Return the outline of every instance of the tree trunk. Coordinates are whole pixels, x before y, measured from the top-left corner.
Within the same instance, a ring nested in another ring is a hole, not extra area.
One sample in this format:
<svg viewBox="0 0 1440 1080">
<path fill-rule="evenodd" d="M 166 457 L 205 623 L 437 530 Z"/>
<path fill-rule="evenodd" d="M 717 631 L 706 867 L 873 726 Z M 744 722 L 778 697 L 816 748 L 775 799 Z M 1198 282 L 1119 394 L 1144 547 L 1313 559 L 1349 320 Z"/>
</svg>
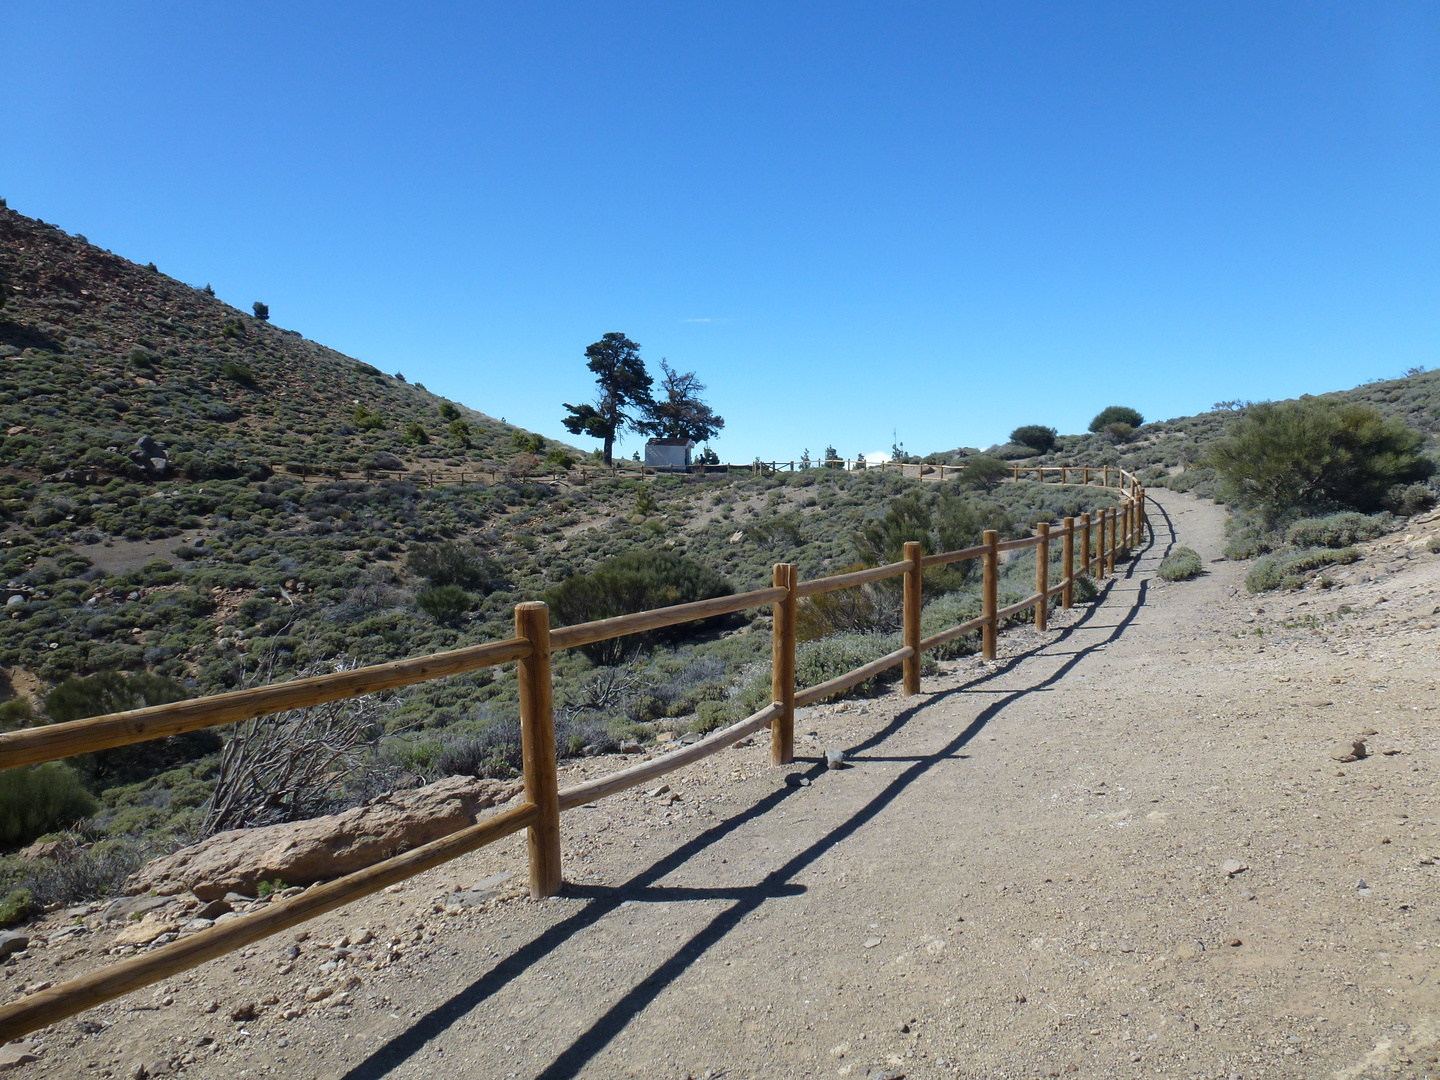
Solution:
<svg viewBox="0 0 1440 1080">
<path fill-rule="evenodd" d="M 612 453 L 614 441 L 613 436 L 607 436 L 604 441 L 603 450 L 603 454 L 604 462 L 607 468 L 612 466 Z"/>
</svg>

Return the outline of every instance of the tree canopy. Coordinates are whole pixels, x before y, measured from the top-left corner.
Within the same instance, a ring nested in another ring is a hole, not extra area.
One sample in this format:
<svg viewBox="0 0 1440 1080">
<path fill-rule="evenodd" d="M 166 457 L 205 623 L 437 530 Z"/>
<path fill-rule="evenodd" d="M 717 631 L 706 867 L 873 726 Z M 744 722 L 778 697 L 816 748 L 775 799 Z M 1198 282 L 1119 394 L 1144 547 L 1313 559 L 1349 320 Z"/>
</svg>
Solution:
<svg viewBox="0 0 1440 1080">
<path fill-rule="evenodd" d="M 620 332 L 610 332 L 586 348 L 587 366 L 596 376 L 598 393 L 595 404 L 563 404 L 569 415 L 563 418 L 564 427 L 573 434 L 589 436 L 603 441 L 603 461 L 608 467 L 612 462 L 614 442 L 626 430 L 640 430 L 640 425 L 652 403 L 650 391 L 653 382 L 639 353 L 640 346 Z"/>
<path fill-rule="evenodd" d="M 661 395 L 653 398 L 646 408 L 645 419 L 638 425 L 641 432 L 656 437 L 674 439 L 691 439 L 697 443 L 706 442 L 723 429 L 725 422 L 699 396 L 707 388 L 698 379 L 694 372 L 680 372 L 673 370 L 663 358 L 661 364 L 663 375 L 660 385 Z"/>
</svg>

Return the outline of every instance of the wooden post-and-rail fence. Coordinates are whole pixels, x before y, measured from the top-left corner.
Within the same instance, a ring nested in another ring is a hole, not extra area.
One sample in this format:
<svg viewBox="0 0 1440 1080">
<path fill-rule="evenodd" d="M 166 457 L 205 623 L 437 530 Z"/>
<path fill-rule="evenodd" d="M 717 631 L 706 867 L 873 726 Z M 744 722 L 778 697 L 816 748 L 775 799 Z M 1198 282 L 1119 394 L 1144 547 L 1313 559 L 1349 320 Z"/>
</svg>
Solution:
<svg viewBox="0 0 1440 1080">
<path fill-rule="evenodd" d="M 523 802 L 457 832 L 249 913 L 0 1006 L 0 1043 L 4 1043 L 308 920 L 527 829 L 530 894 L 536 900 L 557 894 L 564 882 L 559 822 L 563 812 L 630 788 L 718 752 L 765 727 L 771 730 L 771 762 L 781 766 L 793 761 L 795 712 L 901 665 L 905 695 L 919 693 L 921 655 L 979 630 L 984 658 L 996 658 L 998 631 L 1009 619 L 1033 607 L 1035 627 L 1045 630 L 1052 597 L 1069 609 L 1076 576 L 1112 576 L 1117 557 L 1141 544 L 1146 529 L 1145 490 L 1129 472 L 1109 468 L 1095 477 L 1119 492 L 1120 505 L 1038 526 L 1033 536 L 1004 541 L 991 529 L 975 547 L 927 555 L 911 541 L 897 563 L 801 582 L 794 563 L 776 564 L 771 588 L 552 629 L 546 604 L 526 601 L 515 608 L 515 637 L 442 653 L 104 716 L 0 733 L 0 768 L 20 767 L 367 694 L 509 663 L 517 663 L 523 767 Z M 763 606 L 772 607 L 772 702 L 750 716 L 689 745 L 564 790 L 558 787 L 550 660 L 555 651 Z M 903 647 L 825 683 L 795 689 L 796 615 L 800 599 L 903 576 Z M 921 635 L 923 571 L 973 559 L 982 564 L 982 614 L 924 639 Z M 1000 554 L 1034 547 L 1037 553 L 1035 593 L 1004 608 L 997 607 Z M 1061 580 L 1050 583 L 1050 543 L 1062 540 Z M 1092 479 L 1088 467 L 1058 467 L 1057 480 Z M 1057 469 L 1035 470 L 1042 481 Z"/>
</svg>

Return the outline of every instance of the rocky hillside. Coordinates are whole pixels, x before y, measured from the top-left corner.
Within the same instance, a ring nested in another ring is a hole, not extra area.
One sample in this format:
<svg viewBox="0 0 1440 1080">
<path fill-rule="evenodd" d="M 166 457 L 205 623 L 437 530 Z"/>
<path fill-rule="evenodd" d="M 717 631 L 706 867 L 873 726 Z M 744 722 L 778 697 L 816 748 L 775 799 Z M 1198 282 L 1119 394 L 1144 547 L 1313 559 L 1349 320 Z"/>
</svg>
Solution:
<svg viewBox="0 0 1440 1080">
<path fill-rule="evenodd" d="M 445 400 L 415 385 L 225 304 L 207 288 L 196 288 L 112 254 L 55 227 L 0 206 L 0 424 L 0 462 L 25 474 L 97 484 L 115 478 L 263 478 L 276 466 L 299 465 L 328 469 L 426 470 L 539 467 L 541 462 L 517 460 L 538 447 L 516 440 L 517 429 Z"/>
</svg>

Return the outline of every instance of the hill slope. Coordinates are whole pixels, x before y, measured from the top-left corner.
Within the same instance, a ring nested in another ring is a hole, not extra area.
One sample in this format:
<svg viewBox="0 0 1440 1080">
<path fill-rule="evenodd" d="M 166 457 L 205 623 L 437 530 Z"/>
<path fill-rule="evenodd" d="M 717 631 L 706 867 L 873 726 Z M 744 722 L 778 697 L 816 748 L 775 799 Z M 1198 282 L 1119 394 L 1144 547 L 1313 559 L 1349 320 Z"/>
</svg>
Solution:
<svg viewBox="0 0 1440 1080">
<path fill-rule="evenodd" d="M 166 451 L 168 474 L 197 480 L 239 476 L 261 477 L 276 462 L 325 467 L 439 468 L 447 464 L 505 468 L 523 452 L 513 440 L 518 430 L 229 306 L 206 292 L 106 252 L 52 226 L 0 207 L 0 361 L 0 410 L 7 433 L 0 445 L 0 459 L 11 467 L 50 476 L 66 472 L 140 476 L 128 455 L 137 440 L 148 435 Z M 462 418 L 469 430 L 450 432 L 451 415 Z"/>
</svg>

